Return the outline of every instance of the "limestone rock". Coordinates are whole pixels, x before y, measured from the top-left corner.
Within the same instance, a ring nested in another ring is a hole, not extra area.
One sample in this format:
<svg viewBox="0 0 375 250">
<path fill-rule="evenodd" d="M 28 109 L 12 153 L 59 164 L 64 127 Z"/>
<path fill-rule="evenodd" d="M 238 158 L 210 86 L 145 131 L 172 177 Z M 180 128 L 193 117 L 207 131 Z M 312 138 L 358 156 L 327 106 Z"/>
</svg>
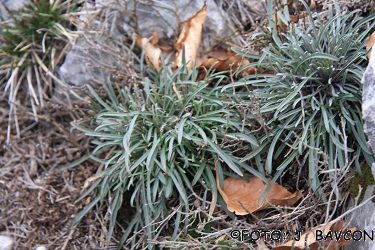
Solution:
<svg viewBox="0 0 375 250">
<path fill-rule="evenodd" d="M 39 246 L 34 249 L 36 250 L 47 250 L 49 249 L 45 246 Z"/>
<path fill-rule="evenodd" d="M 372 152 L 375 152 L 375 48 L 373 47 L 371 54 L 371 58 L 368 66 L 364 74 L 362 79 L 363 87 L 362 106 L 362 110 L 364 122 L 364 131 L 368 138 L 368 145 Z M 372 166 L 372 171 L 375 178 L 375 162 Z"/>
<path fill-rule="evenodd" d="M 4 235 L 0 235 L 0 250 L 11 250 L 13 246 L 13 238 L 9 236 Z"/>
<path fill-rule="evenodd" d="M 375 245 L 373 241 L 369 239 L 366 233 L 371 236 L 374 232 L 375 220 L 375 213 L 373 213 L 375 207 L 375 203 L 371 200 L 367 202 L 367 203 L 360 207 L 355 208 L 355 209 L 348 217 L 347 221 L 351 228 L 355 226 L 357 231 L 350 240 L 349 244 L 344 246 L 344 250 L 354 250 L 352 249 L 361 250 L 375 250 Z M 363 202 L 370 198 L 373 194 L 375 190 L 375 186 L 372 185 L 367 187 L 364 198 Z M 350 200 L 349 208 L 354 206 L 354 201 Z"/>
<path fill-rule="evenodd" d="M 124 31 L 130 36 L 135 32 L 139 32 L 142 37 L 150 36 L 155 31 L 157 31 L 160 39 L 169 39 L 174 36 L 178 36 L 184 22 L 193 16 L 203 8 L 204 1 L 198 0 L 181 0 L 177 1 L 171 0 L 157 1 L 153 0 L 139 1 L 129 0 L 131 1 L 120 1 L 118 8 L 124 8 L 129 14 L 132 13 L 137 17 L 132 26 L 130 26 L 132 20 L 128 19 L 126 22 L 121 22 L 119 18 L 118 26 L 122 26 Z M 207 42 L 216 42 L 212 37 L 222 38 L 230 36 L 231 32 L 228 26 L 228 21 L 222 14 L 222 12 L 214 0 L 207 0 L 206 2 L 208 14 L 207 13 L 206 21 L 203 27 L 203 34 L 202 41 Z M 113 0 L 98 0 L 95 4 L 104 6 Z M 133 29 L 138 26 L 137 30 Z"/>
<path fill-rule="evenodd" d="M 130 37 L 135 32 L 144 37 L 147 37 L 157 30 L 160 40 L 173 45 L 177 38 L 184 22 L 194 15 L 203 7 L 204 1 L 196 0 L 183 0 L 177 1 L 169 0 L 161 1 L 149 0 L 140 2 L 132 0 L 128 1 L 121 0 L 117 1 L 109 0 L 97 0 L 94 7 L 86 3 L 82 9 L 84 11 L 103 7 L 101 14 L 92 23 L 93 27 L 97 27 L 102 32 L 107 33 L 101 37 L 93 35 L 92 38 L 86 39 L 80 38 L 69 50 L 66 55 L 65 60 L 59 70 L 59 74 L 68 84 L 79 87 L 88 84 L 99 83 L 105 81 L 109 74 L 103 67 L 96 67 L 99 65 L 108 65 L 111 67 L 121 67 L 113 53 L 105 53 L 104 50 L 116 50 L 115 43 L 108 42 L 107 38 L 110 37 L 119 41 Z M 205 24 L 203 28 L 202 47 L 208 47 L 216 43 L 218 39 L 230 36 L 231 31 L 227 24 L 228 20 L 222 16 L 222 11 L 213 0 L 207 0 L 208 13 Z M 101 51 L 100 45 L 96 51 L 93 44 L 86 44 L 96 40 L 109 46 Z M 82 15 L 80 20 L 86 20 L 90 17 L 86 15 Z M 90 68 L 89 64 L 95 66 Z"/>
<path fill-rule="evenodd" d="M 16 10 L 20 9 L 27 4 L 30 3 L 30 0 L 0 0 L 0 18 L 1 16 L 4 20 L 8 20 L 9 19 L 9 15 L 4 7 L 6 7 L 11 10 Z"/>
</svg>

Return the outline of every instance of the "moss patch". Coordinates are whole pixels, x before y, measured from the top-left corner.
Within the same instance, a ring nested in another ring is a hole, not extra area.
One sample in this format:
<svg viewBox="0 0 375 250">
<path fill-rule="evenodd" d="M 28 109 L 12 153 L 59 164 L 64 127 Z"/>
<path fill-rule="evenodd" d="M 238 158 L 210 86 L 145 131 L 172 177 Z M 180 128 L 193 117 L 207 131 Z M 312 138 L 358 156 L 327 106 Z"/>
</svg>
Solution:
<svg viewBox="0 0 375 250">
<path fill-rule="evenodd" d="M 375 183 L 375 182 L 374 178 L 372 174 L 371 167 L 367 164 L 363 166 L 361 170 L 363 175 L 357 174 L 353 179 L 351 183 L 349 191 L 352 198 L 354 199 L 358 196 L 359 190 L 359 184 L 362 188 L 362 192 L 360 195 L 359 199 L 359 203 L 363 200 L 366 190 L 369 185 L 374 185 Z"/>
</svg>

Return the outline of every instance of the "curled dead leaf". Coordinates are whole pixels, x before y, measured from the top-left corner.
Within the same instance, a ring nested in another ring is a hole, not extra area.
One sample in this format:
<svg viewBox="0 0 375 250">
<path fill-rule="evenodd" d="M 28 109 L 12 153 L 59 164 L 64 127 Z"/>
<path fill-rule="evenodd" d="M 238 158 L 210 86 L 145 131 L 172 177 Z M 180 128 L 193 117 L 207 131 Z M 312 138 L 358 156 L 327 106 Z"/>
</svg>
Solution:
<svg viewBox="0 0 375 250">
<path fill-rule="evenodd" d="M 266 184 L 260 179 L 256 177 L 252 177 L 249 182 L 243 179 L 230 177 L 225 179 L 223 189 L 220 186 L 217 168 L 216 165 L 216 181 L 218 190 L 227 205 L 229 211 L 235 212 L 238 215 L 245 215 L 268 207 L 287 204 L 290 206 L 299 200 L 303 195 L 299 192 L 291 193 L 279 184 L 275 183 L 267 194 L 263 203 L 259 205 L 260 200 L 264 192 L 268 185 Z"/>
<path fill-rule="evenodd" d="M 247 59 L 242 58 L 241 56 L 237 55 L 234 54 L 220 59 L 221 58 L 208 58 L 207 60 L 203 61 L 199 68 L 199 74 L 197 80 L 198 81 L 203 80 L 208 70 L 212 67 L 212 70 L 219 71 L 219 72 L 223 71 L 232 70 L 234 71 L 241 67 L 250 63 Z"/>
<path fill-rule="evenodd" d="M 342 230 L 345 222 L 341 220 L 335 223 L 329 223 L 325 225 L 320 225 L 314 228 L 310 231 L 300 236 L 298 241 L 294 240 L 289 241 L 274 248 L 271 249 L 276 250 L 293 250 L 291 249 L 299 250 L 303 250 L 306 246 L 311 250 L 325 249 L 330 250 L 337 250 L 341 247 L 351 242 L 347 239 L 352 237 L 350 233 L 356 230 L 355 227 Z M 320 237 L 324 237 L 321 240 Z M 331 236 L 333 240 L 331 240 Z M 322 245 L 324 246 L 322 249 Z"/>
<path fill-rule="evenodd" d="M 309 8 L 311 9 L 311 10 L 316 8 L 317 4 L 316 3 L 314 0 L 311 0 Z"/>
<path fill-rule="evenodd" d="M 295 10 L 300 10 L 302 9 L 298 7 L 302 7 L 302 4 L 297 1 L 291 0 L 289 0 L 287 4 L 288 4 L 288 9 L 290 13 L 295 12 L 297 11 Z M 311 10 L 315 8 L 317 4 L 316 4 L 315 0 L 310 0 L 309 9 Z"/>
<path fill-rule="evenodd" d="M 160 71 L 162 67 L 161 56 L 161 52 L 160 48 L 154 47 L 156 46 L 152 43 L 158 42 L 158 38 L 155 39 L 155 37 L 150 40 L 150 41 L 146 38 L 144 38 L 136 34 L 133 34 L 133 40 L 135 40 L 138 46 L 142 49 L 144 49 L 144 55 L 147 65 L 157 71 Z"/>
<path fill-rule="evenodd" d="M 370 37 L 368 41 L 367 40 L 366 49 L 368 52 L 373 46 L 375 42 L 375 32 L 373 32 Z M 368 59 L 370 60 L 371 57 L 371 53 L 368 54 Z"/>
<path fill-rule="evenodd" d="M 202 34 L 202 29 L 207 13 L 207 8 L 206 6 L 193 17 L 188 20 L 184 25 L 179 37 L 178 41 L 176 43 L 175 47 L 177 51 L 176 56 L 175 64 L 174 65 L 174 70 L 182 65 L 182 59 L 183 45 L 185 48 L 185 56 L 187 64 L 187 69 L 191 69 L 195 60 L 197 56 Z"/>
<path fill-rule="evenodd" d="M 218 72 L 227 71 L 231 70 L 235 71 L 244 66 L 250 64 L 249 60 L 237 54 L 230 52 L 223 53 L 219 50 L 214 52 L 210 54 L 217 55 L 207 59 L 202 62 L 199 67 L 199 72 L 198 76 L 197 81 L 203 80 L 208 70 L 211 69 Z M 242 73 L 243 75 L 258 74 L 274 74 L 274 72 L 270 70 L 257 69 L 257 68 L 252 66 L 243 70 Z"/>
<path fill-rule="evenodd" d="M 155 46 L 157 46 L 157 45 L 159 42 L 158 34 L 157 31 L 154 31 L 152 34 L 152 38 L 150 39 L 150 43 Z"/>
</svg>

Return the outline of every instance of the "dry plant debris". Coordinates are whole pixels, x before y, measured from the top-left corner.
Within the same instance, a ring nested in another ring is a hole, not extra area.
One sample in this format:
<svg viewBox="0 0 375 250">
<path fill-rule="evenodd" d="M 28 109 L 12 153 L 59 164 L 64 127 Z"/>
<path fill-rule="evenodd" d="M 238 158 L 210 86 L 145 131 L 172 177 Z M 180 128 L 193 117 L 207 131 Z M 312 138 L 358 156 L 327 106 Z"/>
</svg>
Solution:
<svg viewBox="0 0 375 250">
<path fill-rule="evenodd" d="M 197 13 L 197 15 L 188 20 L 184 25 L 179 37 L 178 41 L 177 41 L 175 46 L 177 51 L 175 63 L 174 67 L 175 69 L 181 66 L 183 62 L 182 61 L 183 56 L 182 52 L 185 51 L 185 56 L 187 64 L 187 69 L 190 70 L 193 66 L 198 53 L 198 50 L 200 45 L 202 33 L 202 29 L 207 13 L 207 7 L 205 6 L 201 11 Z M 184 46 L 184 50 L 183 49 Z"/>
<path fill-rule="evenodd" d="M 306 17 L 307 13 L 306 11 L 300 11 L 300 9 L 303 5 L 298 1 L 290 0 L 288 2 L 288 9 L 289 13 L 296 13 L 294 14 L 290 14 L 290 20 L 295 23 L 299 21 L 301 19 L 305 17 Z M 276 12 L 275 12 L 272 17 L 273 21 L 281 30 L 281 31 L 285 31 L 289 30 L 289 24 L 284 22 L 281 18 L 278 17 L 278 13 Z M 309 5 L 309 9 L 312 10 L 316 8 L 317 7 L 317 3 L 313 0 L 311 0 Z M 284 14 L 284 10 L 280 12 Z"/>
<path fill-rule="evenodd" d="M 70 117 L 69 113 L 53 108 L 54 114 L 47 115 L 51 121 L 42 116 L 43 112 L 39 111 L 39 122 L 34 122 L 32 114 L 19 114 L 20 126 L 26 128 L 21 133 L 21 139 L 12 138 L 10 145 L 3 143 L 0 152 L 0 231 L 14 238 L 14 249 L 21 250 L 34 249 L 38 246 L 45 246 L 49 249 L 101 249 L 105 242 L 104 235 L 103 220 L 98 213 L 93 211 L 80 226 L 68 233 L 68 228 L 74 216 L 93 199 L 94 193 L 90 194 L 88 198 L 76 203 L 81 194 L 84 181 L 96 173 L 97 165 L 86 162 L 74 169 L 62 171 L 53 170 L 58 166 L 72 162 L 81 158 L 84 153 L 81 147 L 86 147 L 87 139 L 77 132 L 73 136 L 82 143 L 81 146 L 76 144 L 65 134 L 52 124 L 57 122 L 61 127 L 69 128 L 69 121 L 64 121 L 65 117 Z M 6 135 L 7 117 L 3 115 L 0 119 L 0 143 L 4 142 Z M 10 107 L 2 102 L 1 114 Z M 47 108 L 51 108 L 48 104 Z"/>
<path fill-rule="evenodd" d="M 135 40 L 137 44 L 140 48 L 144 48 L 145 60 L 148 66 L 153 69 L 157 71 L 160 71 L 162 67 L 161 56 L 161 49 L 156 47 L 156 46 L 158 42 L 157 31 L 156 33 L 155 31 L 156 35 L 154 35 L 152 39 L 150 39 L 144 38 L 136 34 L 133 35 L 133 39 Z"/>
<path fill-rule="evenodd" d="M 341 221 L 325 224 L 327 225 L 320 225 L 314 228 L 310 231 L 306 233 L 301 235 L 299 240 L 297 241 L 292 240 L 287 242 L 272 249 L 277 250 L 302 250 L 306 248 L 306 247 L 311 250 L 325 249 L 328 250 L 336 250 L 340 249 L 340 247 L 345 245 L 349 243 L 350 241 L 344 239 L 344 237 L 349 238 L 351 237 L 351 233 L 357 229 L 355 227 L 342 230 L 344 226 L 344 220 L 339 220 Z M 326 241 L 318 242 L 316 238 L 317 232 L 321 232 L 323 236 L 324 235 L 328 236 Z M 333 235 L 332 236 L 336 241 L 331 240 L 329 235 Z M 331 234 L 338 234 L 341 233 L 340 235 L 337 235 L 338 240 L 336 240 L 336 236 Z M 323 242 L 324 246 L 320 246 Z"/>
<path fill-rule="evenodd" d="M 185 50 L 185 58 L 188 63 L 187 68 L 189 71 L 193 66 L 197 57 L 202 35 L 202 29 L 207 13 L 207 9 L 206 5 L 203 9 L 185 23 L 181 32 L 178 40 L 175 45 L 175 48 L 177 51 L 175 56 L 174 69 L 176 69 L 182 65 L 182 54 Z M 162 49 L 165 51 L 169 51 L 169 48 L 158 44 L 159 41 L 157 32 L 153 32 L 153 38 L 151 39 L 144 38 L 136 34 L 133 35 L 133 40 L 135 40 L 138 46 L 144 50 L 147 65 L 157 71 L 161 70 L 162 63 L 161 61 Z"/>
<path fill-rule="evenodd" d="M 250 61 L 235 53 L 229 50 L 226 50 L 220 47 L 210 52 L 208 58 L 205 56 L 197 56 L 201 41 L 202 29 L 207 13 L 207 7 L 204 7 L 203 9 L 185 23 L 181 32 L 178 40 L 175 45 L 176 52 L 175 57 L 170 58 L 174 61 L 174 70 L 175 70 L 182 65 L 182 54 L 185 50 L 185 59 L 187 63 L 187 69 L 190 70 L 194 65 L 199 67 L 199 73 L 197 81 L 203 80 L 206 74 L 209 69 L 219 72 L 228 71 L 234 71 L 244 66 L 248 65 Z M 144 55 L 147 65 L 158 72 L 162 69 L 162 59 L 166 57 L 172 50 L 171 47 L 163 44 L 159 44 L 158 33 L 155 31 L 150 38 L 141 37 L 137 34 L 133 34 L 133 39 L 140 48 L 144 50 Z M 256 67 L 249 67 L 242 73 L 249 74 L 273 74 L 274 72 L 270 70 L 257 69 Z"/>
<path fill-rule="evenodd" d="M 203 80 L 209 69 L 217 71 L 215 72 L 220 72 L 229 71 L 233 72 L 237 70 L 241 67 L 243 67 L 251 63 L 249 60 L 231 51 L 226 51 L 222 54 L 223 48 L 219 48 L 209 53 L 209 58 L 206 58 L 199 66 L 199 73 L 197 81 Z M 275 72 L 271 70 L 262 69 L 251 66 L 243 70 L 242 75 L 261 74 L 274 74 Z"/>
<path fill-rule="evenodd" d="M 216 174 L 217 187 L 219 192 L 227 205 L 229 211 L 234 212 L 238 215 L 244 215 L 273 206 L 284 205 L 286 204 L 290 206 L 296 203 L 303 195 L 298 191 L 292 193 L 279 184 L 275 183 L 265 197 L 265 200 L 259 205 L 263 194 L 268 185 L 264 183 L 261 179 L 254 177 L 250 178 L 249 182 L 243 179 L 231 177 L 225 178 L 223 189 L 221 188 L 218 174 Z M 216 173 L 218 172 L 216 166 Z"/>
</svg>

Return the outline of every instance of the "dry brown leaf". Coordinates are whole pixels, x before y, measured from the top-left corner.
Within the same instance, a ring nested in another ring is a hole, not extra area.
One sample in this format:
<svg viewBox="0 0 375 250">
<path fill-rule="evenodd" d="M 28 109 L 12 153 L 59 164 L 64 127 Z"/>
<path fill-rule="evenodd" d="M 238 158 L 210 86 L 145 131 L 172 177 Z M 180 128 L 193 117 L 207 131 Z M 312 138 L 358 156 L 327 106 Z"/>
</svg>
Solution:
<svg viewBox="0 0 375 250">
<path fill-rule="evenodd" d="M 187 69 L 191 69 L 195 60 L 197 56 L 202 34 L 202 29 L 207 13 L 207 8 L 206 6 L 193 17 L 188 20 L 184 25 L 179 37 L 178 41 L 176 43 L 175 47 L 177 51 L 176 56 L 175 64 L 174 65 L 174 70 L 181 66 L 182 61 L 183 44 L 185 48 L 185 56 L 187 64 Z"/>
<path fill-rule="evenodd" d="M 321 245 L 324 244 L 324 249 L 329 250 L 337 250 L 341 247 L 349 243 L 350 241 L 344 239 L 345 233 L 350 234 L 350 236 L 345 236 L 351 238 L 351 234 L 348 230 L 355 231 L 356 229 L 355 227 L 347 229 L 343 231 L 342 230 L 345 221 L 341 220 L 335 223 L 329 223 L 326 225 L 320 225 L 314 228 L 310 231 L 306 233 L 301 235 L 299 241 L 294 241 L 292 240 L 271 249 L 278 250 L 289 250 L 293 249 L 298 250 L 303 250 L 307 245 L 310 250 L 316 250 L 321 249 Z M 317 232 L 322 233 L 324 235 L 331 234 L 334 241 L 332 241 L 329 237 L 324 241 L 322 240 L 318 241 Z M 338 239 L 336 241 L 335 231 Z M 340 236 L 337 234 L 342 233 Z"/>
<path fill-rule="evenodd" d="M 219 51 L 214 53 L 216 54 L 216 57 L 212 57 L 207 59 L 200 64 L 199 68 L 199 72 L 198 76 L 197 81 L 203 80 L 208 70 L 212 67 L 212 70 L 218 71 L 218 72 L 231 70 L 235 71 L 244 66 L 250 63 L 248 59 L 244 58 L 241 56 L 232 52 L 223 53 Z M 258 69 L 252 66 L 245 69 L 242 73 L 243 75 L 258 74 L 274 74 L 274 71 L 268 70 Z"/>
<path fill-rule="evenodd" d="M 173 47 L 169 45 L 165 44 L 157 44 L 156 47 L 160 49 L 161 49 L 162 58 L 164 59 L 168 57 L 173 50 Z M 174 53 L 169 57 L 169 61 L 174 61 L 175 59 L 175 55 Z"/>
<path fill-rule="evenodd" d="M 366 49 L 368 52 L 373 46 L 375 42 L 375 32 L 373 32 L 370 37 L 368 41 L 367 40 Z M 371 54 L 370 52 L 368 55 L 368 59 L 370 60 Z"/>
<path fill-rule="evenodd" d="M 256 250 L 269 250 L 268 246 L 266 245 L 263 238 L 260 238 L 259 242 L 258 240 L 257 242 L 256 240 L 257 246 Z"/>
<path fill-rule="evenodd" d="M 309 8 L 310 8 L 311 11 L 313 9 L 316 8 L 317 5 L 315 1 L 313 0 L 311 0 Z"/>
<path fill-rule="evenodd" d="M 288 9 L 290 13 L 293 12 L 294 12 L 298 9 L 300 8 L 297 8 L 299 3 L 293 0 L 289 0 L 287 4 L 288 4 Z M 311 10 L 315 8 L 316 8 L 316 2 L 313 0 L 311 0 L 310 3 L 309 7 L 310 9 Z"/>
<path fill-rule="evenodd" d="M 133 34 L 133 40 L 135 40 L 138 46 L 142 49 L 144 49 L 144 54 L 147 65 L 157 71 L 160 71 L 162 67 L 161 56 L 161 50 L 158 48 L 154 46 L 153 42 L 157 41 L 158 43 L 158 38 L 155 40 L 153 37 L 149 42 L 147 38 L 144 38 L 136 34 Z"/>
<path fill-rule="evenodd" d="M 157 45 L 159 41 L 158 35 L 157 31 L 154 31 L 152 34 L 152 38 L 150 39 L 150 43 L 155 46 L 157 46 Z"/>
<path fill-rule="evenodd" d="M 250 63 L 249 60 L 242 57 L 233 53 L 221 58 L 210 58 L 203 62 L 200 66 L 205 68 L 208 69 L 212 66 L 217 71 L 223 71 L 230 70 L 230 69 L 235 71 L 236 70 L 240 67 L 244 66 Z"/>
<path fill-rule="evenodd" d="M 263 203 L 259 205 L 260 200 L 267 186 L 262 180 L 256 177 L 252 177 L 248 183 L 243 179 L 229 177 L 224 180 L 224 187 L 221 189 L 218 176 L 217 165 L 216 167 L 216 179 L 218 190 L 226 203 L 229 211 L 235 212 L 238 215 L 245 215 L 261 209 L 273 206 L 289 204 L 287 205 L 291 206 L 303 196 L 299 191 L 291 193 L 279 184 L 275 183 L 267 194 Z"/>
<path fill-rule="evenodd" d="M 230 47 L 226 48 L 228 49 L 222 47 L 218 47 L 213 50 L 207 53 L 208 58 L 209 57 L 212 57 L 220 59 L 222 59 L 226 57 L 231 54 L 234 54 Z"/>
</svg>

